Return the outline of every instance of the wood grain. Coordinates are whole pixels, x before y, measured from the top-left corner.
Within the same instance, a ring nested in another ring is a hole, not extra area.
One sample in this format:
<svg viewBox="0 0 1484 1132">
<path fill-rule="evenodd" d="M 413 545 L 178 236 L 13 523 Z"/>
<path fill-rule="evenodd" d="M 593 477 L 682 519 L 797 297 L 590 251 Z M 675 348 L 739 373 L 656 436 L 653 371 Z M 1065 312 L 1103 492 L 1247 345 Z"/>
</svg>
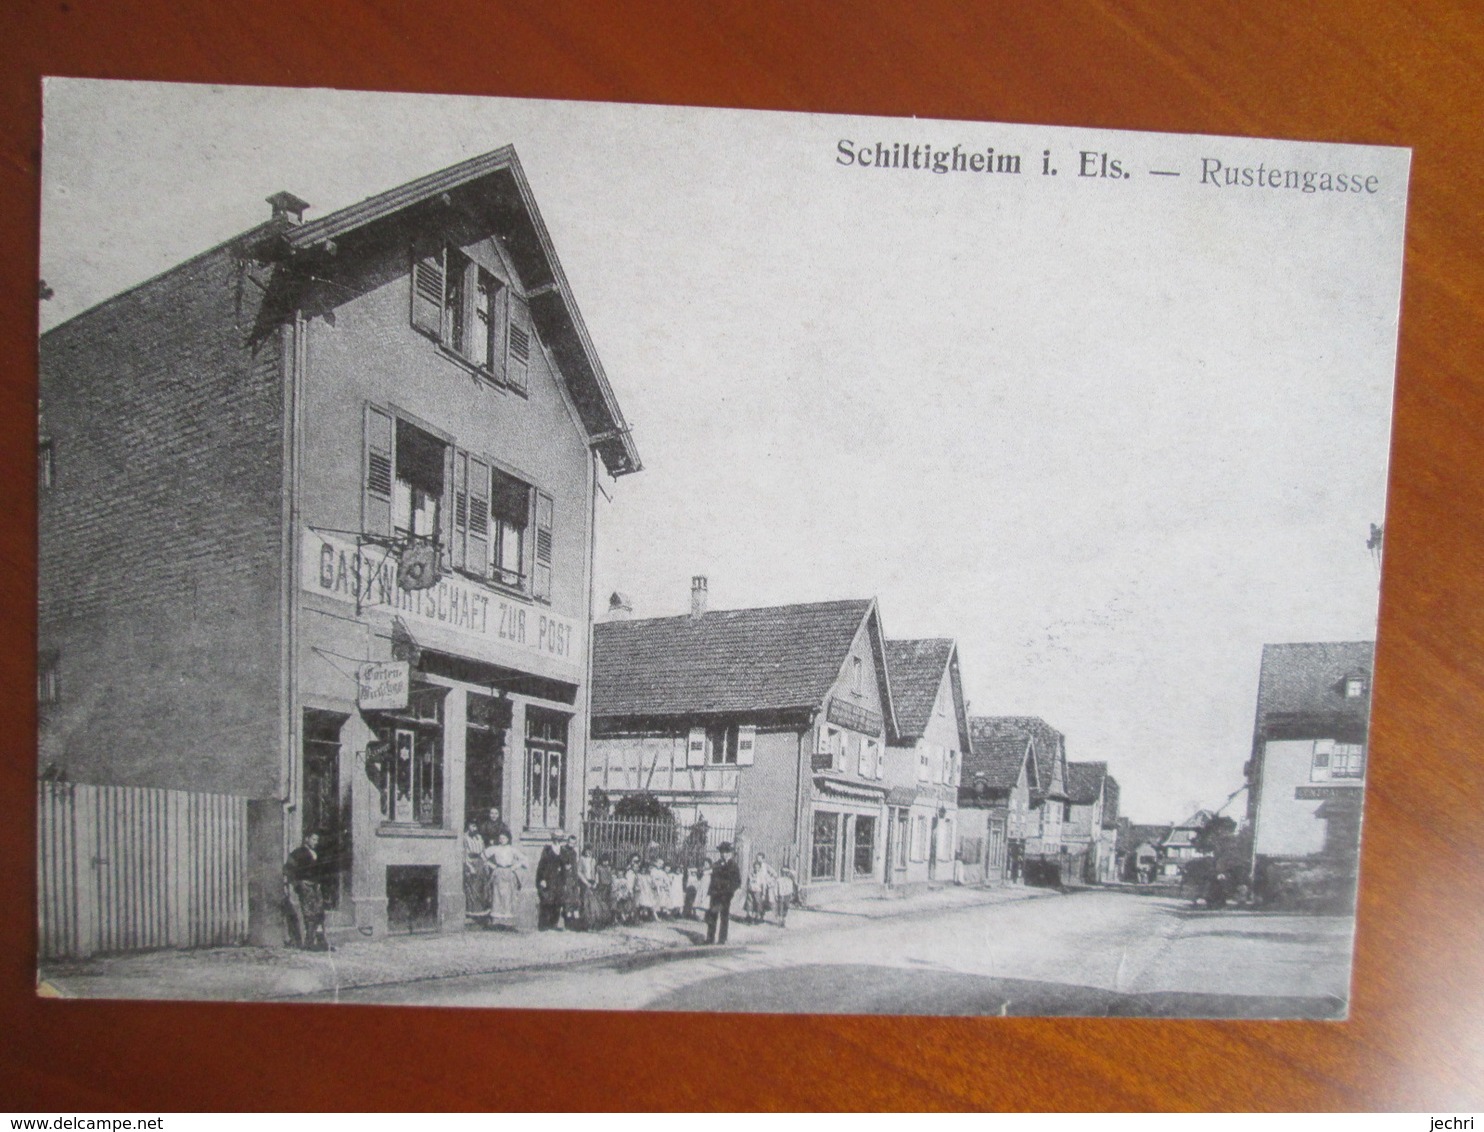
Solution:
<svg viewBox="0 0 1484 1132">
<path fill-rule="evenodd" d="M 1476 3 L 933 3 L 453 3 L 113 2 L 7 4 L 0 227 L 3 244 L 3 465 L 15 490 L 0 561 L 13 646 L 2 653 L 8 742 L 4 796 L 29 799 L 33 772 L 34 514 L 31 509 L 40 74 L 534 96 L 920 116 L 1412 145 L 1414 157 L 1353 1016 L 1347 1024 L 659 1016 L 55 1002 L 33 998 L 33 811 L 17 800 L 0 832 L 5 877 L 3 1103 L 19 1109 L 632 1108 L 1476 1109 L 1484 1106 L 1482 922 L 1484 675 L 1484 258 L 1481 253 L 1484 23 Z"/>
</svg>

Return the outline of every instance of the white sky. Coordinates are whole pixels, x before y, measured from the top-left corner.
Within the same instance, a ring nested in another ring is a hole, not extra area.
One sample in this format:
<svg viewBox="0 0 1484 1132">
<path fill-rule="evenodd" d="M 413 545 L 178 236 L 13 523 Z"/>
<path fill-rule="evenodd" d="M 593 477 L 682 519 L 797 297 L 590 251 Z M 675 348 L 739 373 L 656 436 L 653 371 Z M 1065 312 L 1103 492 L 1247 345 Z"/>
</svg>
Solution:
<svg viewBox="0 0 1484 1132">
<path fill-rule="evenodd" d="M 311 218 L 504 143 L 514 143 L 646 466 L 600 511 L 597 592 L 626 591 L 642 617 L 682 611 L 692 573 L 708 574 L 714 609 L 877 595 L 889 637 L 956 636 L 974 714 L 1039 714 L 1067 734 L 1070 759 L 1108 761 L 1135 821 L 1175 820 L 1236 790 L 1249 748 L 1262 643 L 1373 638 L 1379 578 L 1363 542 L 1383 514 L 1407 161 L 1403 150 L 981 124 L 429 96 L 50 80 L 46 92 L 41 268 L 56 297 L 40 307 L 44 329 L 266 218 L 265 196 L 284 188 L 312 202 Z M 861 169 L 836 163 L 839 138 L 1019 152 L 1021 177 Z M 1201 160 L 1378 175 L 1377 195 L 1316 194 L 1199 185 Z M 1079 150 L 1108 152 L 1135 174 L 1127 180 L 1076 177 Z M 1044 148 L 1059 174 L 1039 175 Z"/>
</svg>

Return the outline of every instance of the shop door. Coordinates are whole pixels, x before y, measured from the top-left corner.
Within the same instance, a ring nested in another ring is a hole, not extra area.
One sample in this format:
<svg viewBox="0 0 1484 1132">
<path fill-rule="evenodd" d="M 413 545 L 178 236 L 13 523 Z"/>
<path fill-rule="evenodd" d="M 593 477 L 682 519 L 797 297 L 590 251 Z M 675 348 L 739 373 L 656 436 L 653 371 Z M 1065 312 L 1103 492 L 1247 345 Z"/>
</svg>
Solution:
<svg viewBox="0 0 1484 1132">
<path fill-rule="evenodd" d="M 871 878 L 874 874 L 875 818 L 868 816 L 856 816 L 854 823 L 854 845 L 853 862 L 855 875 L 860 878 Z"/>
<path fill-rule="evenodd" d="M 346 717 L 336 713 L 310 710 L 304 713 L 301 825 L 300 837 L 319 832 L 320 883 L 326 909 L 338 908 L 342 874 L 350 864 L 349 823 L 342 804 L 339 769 L 340 751 L 340 731 Z"/>
<path fill-rule="evenodd" d="M 477 693 L 470 693 L 467 698 L 467 723 L 465 739 L 465 821 L 487 822 L 490 808 L 499 807 L 502 820 L 506 820 L 504 752 L 511 711 L 509 701 Z"/>
<path fill-rule="evenodd" d="M 836 878 L 837 847 L 840 822 L 838 813 L 816 812 L 813 818 L 813 829 L 811 871 L 811 880 L 832 880 Z"/>
</svg>

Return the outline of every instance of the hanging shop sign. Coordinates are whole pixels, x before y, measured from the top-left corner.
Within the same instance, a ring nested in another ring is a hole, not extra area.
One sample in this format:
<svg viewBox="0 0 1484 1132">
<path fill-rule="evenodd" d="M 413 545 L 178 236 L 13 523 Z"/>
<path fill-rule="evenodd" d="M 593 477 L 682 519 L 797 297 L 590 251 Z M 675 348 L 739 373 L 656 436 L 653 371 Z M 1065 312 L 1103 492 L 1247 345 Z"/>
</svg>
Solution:
<svg viewBox="0 0 1484 1132">
<path fill-rule="evenodd" d="M 300 586 L 307 592 L 356 606 L 361 614 L 380 614 L 401 619 L 424 647 L 449 649 L 457 639 L 457 652 L 485 656 L 516 667 L 576 680 L 583 667 L 582 640 L 575 622 L 540 605 L 483 584 L 460 573 L 441 574 L 428 588 L 408 589 L 401 584 L 399 557 L 382 546 L 357 546 L 354 538 L 304 531 Z"/>
<path fill-rule="evenodd" d="M 358 696 L 358 707 L 363 710 L 402 710 L 407 708 L 409 700 L 410 666 L 407 661 L 364 662 L 357 670 Z"/>
</svg>

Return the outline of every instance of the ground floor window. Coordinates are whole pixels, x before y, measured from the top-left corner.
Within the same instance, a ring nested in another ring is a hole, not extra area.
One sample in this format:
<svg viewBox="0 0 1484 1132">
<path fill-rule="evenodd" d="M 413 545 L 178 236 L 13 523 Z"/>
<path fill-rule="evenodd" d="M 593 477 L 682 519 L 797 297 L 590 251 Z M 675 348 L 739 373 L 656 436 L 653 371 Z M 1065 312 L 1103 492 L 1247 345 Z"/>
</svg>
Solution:
<svg viewBox="0 0 1484 1132">
<path fill-rule="evenodd" d="M 526 714 L 526 827 L 534 829 L 552 829 L 564 827 L 566 821 L 567 747 L 568 715 L 536 708 L 528 708 Z"/>
<path fill-rule="evenodd" d="M 854 869 L 856 874 L 868 876 L 874 873 L 875 817 L 857 816 L 854 823 Z"/>
<path fill-rule="evenodd" d="M 811 877 L 818 880 L 827 880 L 836 878 L 837 849 L 840 814 L 825 812 L 815 812 L 813 822 Z"/>
<path fill-rule="evenodd" d="M 401 712 L 380 714 L 374 726 L 378 739 L 380 770 L 377 778 L 380 795 L 380 815 L 385 822 L 441 827 L 444 821 L 444 782 L 443 702 L 448 688 L 425 685 L 411 689 L 408 708 Z"/>
</svg>

